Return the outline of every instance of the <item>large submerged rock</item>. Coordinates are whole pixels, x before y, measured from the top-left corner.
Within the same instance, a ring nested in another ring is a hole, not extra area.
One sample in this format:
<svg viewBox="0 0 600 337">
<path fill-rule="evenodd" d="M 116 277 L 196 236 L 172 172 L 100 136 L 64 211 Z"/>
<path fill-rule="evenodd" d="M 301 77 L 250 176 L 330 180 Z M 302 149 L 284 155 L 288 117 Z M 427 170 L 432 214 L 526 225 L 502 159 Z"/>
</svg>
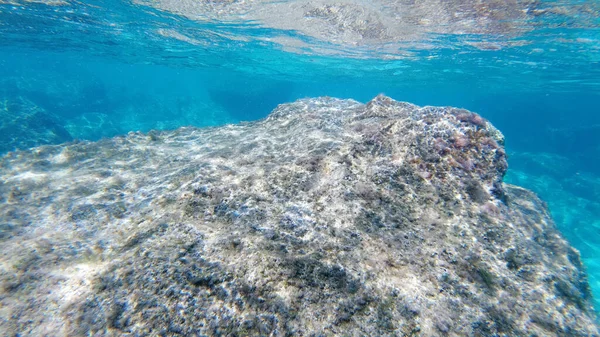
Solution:
<svg viewBox="0 0 600 337">
<path fill-rule="evenodd" d="M 24 97 L 17 96 L 13 98 L 8 98 L 0 93 L 0 154 L 17 149 L 23 149 L 41 145 L 63 143 L 74 139 L 61 122 L 60 117 L 46 110 Z"/>
<path fill-rule="evenodd" d="M 501 183 L 507 167 L 502 134 L 477 114 L 454 108 L 419 107 L 380 96 L 366 104 L 330 98 L 307 99 L 280 106 L 266 119 L 258 122 L 205 129 L 183 128 L 168 132 L 135 133 L 99 142 L 40 147 L 29 151 L 11 153 L 0 160 L 0 335 L 97 336 L 330 336 L 589 336 L 598 334 L 587 279 L 578 254 L 556 230 L 544 203 L 528 190 Z"/>
</svg>

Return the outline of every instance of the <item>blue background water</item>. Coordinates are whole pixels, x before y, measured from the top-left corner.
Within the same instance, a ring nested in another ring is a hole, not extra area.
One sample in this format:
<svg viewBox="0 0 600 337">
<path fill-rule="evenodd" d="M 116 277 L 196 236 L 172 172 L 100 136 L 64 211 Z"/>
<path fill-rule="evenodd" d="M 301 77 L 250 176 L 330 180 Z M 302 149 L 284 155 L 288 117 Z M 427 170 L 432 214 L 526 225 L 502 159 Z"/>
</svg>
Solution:
<svg viewBox="0 0 600 337">
<path fill-rule="evenodd" d="M 95 140 L 135 131 L 176 128 L 184 125 L 209 126 L 263 118 L 278 104 L 304 97 L 329 96 L 367 101 L 380 93 L 421 105 L 447 105 L 467 108 L 484 116 L 505 134 L 510 168 L 505 181 L 533 189 L 547 202 L 559 228 L 573 245 L 580 250 L 587 266 L 596 299 L 600 296 L 600 130 L 600 34 L 597 21 L 586 26 L 575 24 L 546 25 L 508 40 L 520 42 L 507 47 L 480 48 L 463 42 L 468 39 L 503 46 L 494 36 L 434 36 L 427 42 L 433 47 L 408 49 L 408 56 L 394 59 L 371 52 L 360 55 L 337 54 L 329 56 L 307 51 L 303 53 L 288 52 L 264 37 L 293 36 L 314 44 L 320 43 L 297 33 L 270 29 L 250 23 L 195 22 L 147 7 L 116 1 L 60 6 L 3 4 L 0 0 L 0 153 L 45 144 L 56 144 L 78 139 Z M 174 34 L 175 30 L 193 41 Z"/>
</svg>

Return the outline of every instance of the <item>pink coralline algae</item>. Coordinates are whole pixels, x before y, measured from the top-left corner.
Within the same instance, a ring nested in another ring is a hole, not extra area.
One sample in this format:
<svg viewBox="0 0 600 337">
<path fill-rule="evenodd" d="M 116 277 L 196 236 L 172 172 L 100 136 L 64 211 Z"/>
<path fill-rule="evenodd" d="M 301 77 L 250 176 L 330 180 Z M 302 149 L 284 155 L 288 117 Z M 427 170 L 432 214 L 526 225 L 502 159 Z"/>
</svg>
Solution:
<svg viewBox="0 0 600 337">
<path fill-rule="evenodd" d="M 453 145 L 458 148 L 463 148 L 469 145 L 470 143 L 470 141 L 468 137 L 464 135 L 460 134 L 456 134 L 452 140 L 453 140 Z"/>
<path fill-rule="evenodd" d="M 464 112 L 456 115 L 456 117 L 459 121 L 468 123 L 481 127 L 485 127 L 487 123 L 487 122 L 484 118 L 477 114 L 469 112 Z"/>
</svg>

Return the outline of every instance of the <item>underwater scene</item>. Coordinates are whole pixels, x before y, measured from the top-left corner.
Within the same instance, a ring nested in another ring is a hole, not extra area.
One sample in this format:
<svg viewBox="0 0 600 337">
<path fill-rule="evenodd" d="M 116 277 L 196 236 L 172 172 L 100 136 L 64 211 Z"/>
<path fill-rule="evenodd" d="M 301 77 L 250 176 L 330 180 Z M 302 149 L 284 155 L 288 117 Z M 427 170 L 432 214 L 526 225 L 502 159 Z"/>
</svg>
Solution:
<svg viewBox="0 0 600 337">
<path fill-rule="evenodd" d="M 0 0 L 0 336 L 599 336 L 600 277 L 600 1 L 553 0 L 373 0 Z"/>
</svg>

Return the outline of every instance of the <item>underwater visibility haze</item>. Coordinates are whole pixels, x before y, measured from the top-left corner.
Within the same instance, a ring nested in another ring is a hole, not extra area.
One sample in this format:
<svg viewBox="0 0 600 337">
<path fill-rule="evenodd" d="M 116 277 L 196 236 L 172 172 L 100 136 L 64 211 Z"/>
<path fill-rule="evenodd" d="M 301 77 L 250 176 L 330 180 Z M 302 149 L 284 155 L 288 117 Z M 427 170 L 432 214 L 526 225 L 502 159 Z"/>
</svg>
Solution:
<svg viewBox="0 0 600 337">
<path fill-rule="evenodd" d="M 364 0 L 120 0 L 0 0 L 0 331 L 0 335 L 311 335 L 462 335 L 497 336 L 532 335 L 585 336 L 597 334 L 597 313 L 600 306 L 600 1 Z M 426 254 L 429 267 L 410 261 Z M 38 305 L 46 310 L 45 318 L 34 318 Z M 280 280 L 267 277 L 281 267 Z M 138 263 L 135 270 L 126 270 L 127 261 Z M 181 294 L 195 294 L 195 305 Z M 434 275 L 403 279 L 400 275 Z M 175 284 L 166 291 L 160 282 Z M 391 255 L 377 263 L 375 256 Z M 257 267 L 242 266 L 245 259 Z"/>
</svg>

